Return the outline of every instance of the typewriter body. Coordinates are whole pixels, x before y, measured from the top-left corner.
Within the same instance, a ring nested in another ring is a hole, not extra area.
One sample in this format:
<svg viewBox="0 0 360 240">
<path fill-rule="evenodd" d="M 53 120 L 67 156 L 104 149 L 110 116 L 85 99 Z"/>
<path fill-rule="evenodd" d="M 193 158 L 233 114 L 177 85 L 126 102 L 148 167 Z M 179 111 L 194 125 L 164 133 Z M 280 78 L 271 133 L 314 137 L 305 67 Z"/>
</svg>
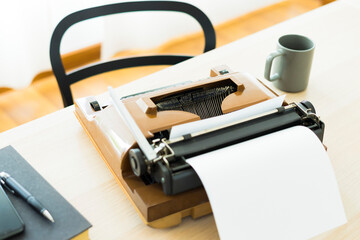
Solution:
<svg viewBox="0 0 360 240">
<path fill-rule="evenodd" d="M 282 107 L 245 120 L 237 121 L 205 131 L 189 134 L 173 139 L 169 138 L 171 128 L 177 125 L 214 117 L 233 112 L 278 96 L 260 82 L 246 74 L 231 71 L 227 66 L 220 66 L 212 69 L 209 78 L 201 80 L 154 90 L 125 97 L 118 99 L 123 107 L 138 129 L 153 156 L 146 151 L 132 130 L 132 125 L 127 122 L 121 114 L 115 101 L 111 103 L 103 103 L 92 97 L 77 99 L 75 105 L 75 113 L 81 123 L 107 165 L 145 223 L 153 227 L 160 228 L 169 227 L 179 224 L 183 217 L 190 215 L 195 218 L 211 213 L 211 208 L 205 191 L 197 174 L 186 162 L 188 158 L 277 131 L 293 126 L 302 125 L 312 130 L 322 142 L 324 130 L 324 124 L 317 116 L 314 108 L 310 102 L 304 101 L 300 103 L 284 103 Z"/>
</svg>

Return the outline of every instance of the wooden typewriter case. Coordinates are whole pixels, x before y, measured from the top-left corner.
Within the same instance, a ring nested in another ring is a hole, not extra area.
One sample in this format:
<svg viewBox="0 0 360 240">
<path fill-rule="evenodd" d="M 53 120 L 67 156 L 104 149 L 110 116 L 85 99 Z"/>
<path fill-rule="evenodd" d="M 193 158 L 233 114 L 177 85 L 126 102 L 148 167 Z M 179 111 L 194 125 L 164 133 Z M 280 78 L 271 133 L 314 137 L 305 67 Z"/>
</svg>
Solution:
<svg viewBox="0 0 360 240">
<path fill-rule="evenodd" d="M 195 189 L 172 196 L 168 196 L 163 193 L 160 184 L 151 184 L 147 185 L 139 178 L 134 175 L 129 164 L 128 151 L 137 145 L 129 130 L 112 105 L 95 112 L 90 106 L 90 102 L 96 100 L 93 96 L 75 100 L 75 113 L 77 117 L 103 159 L 144 222 L 148 225 L 157 228 L 171 227 L 181 223 L 183 217 L 190 216 L 197 218 L 212 212 L 206 193 L 203 187 Z M 261 87 L 246 75 L 241 73 L 231 72 L 227 66 L 220 66 L 211 69 L 211 77 L 203 80 L 173 87 L 152 91 L 121 99 L 147 139 L 151 138 L 160 131 L 169 130 L 172 126 L 193 121 L 200 120 L 199 115 L 185 111 L 172 110 L 158 111 L 157 103 L 163 99 L 196 89 L 212 89 L 230 85 L 234 87 L 234 91 L 225 97 L 221 104 L 222 113 L 227 113 L 276 97 L 275 93 L 260 83 Z"/>
</svg>

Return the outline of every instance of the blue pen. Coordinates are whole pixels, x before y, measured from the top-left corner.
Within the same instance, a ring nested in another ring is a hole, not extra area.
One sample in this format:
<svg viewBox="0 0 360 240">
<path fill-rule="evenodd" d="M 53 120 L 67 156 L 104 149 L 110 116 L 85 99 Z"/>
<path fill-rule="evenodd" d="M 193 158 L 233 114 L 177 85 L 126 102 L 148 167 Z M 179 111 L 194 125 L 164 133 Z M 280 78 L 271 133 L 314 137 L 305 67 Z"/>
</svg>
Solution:
<svg viewBox="0 0 360 240">
<path fill-rule="evenodd" d="M 18 195 L 22 198 L 34 209 L 50 221 L 53 222 L 55 221 L 47 209 L 28 191 L 6 172 L 0 172 L 0 181 L 1 185 L 2 185 L 14 194 Z"/>
</svg>

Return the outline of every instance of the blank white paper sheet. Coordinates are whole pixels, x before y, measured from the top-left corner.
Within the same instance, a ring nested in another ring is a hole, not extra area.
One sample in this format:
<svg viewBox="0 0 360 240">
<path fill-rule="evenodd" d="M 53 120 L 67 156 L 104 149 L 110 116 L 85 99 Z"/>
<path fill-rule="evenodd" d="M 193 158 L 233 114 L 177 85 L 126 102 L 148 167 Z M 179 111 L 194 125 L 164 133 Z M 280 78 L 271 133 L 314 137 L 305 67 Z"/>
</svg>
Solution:
<svg viewBox="0 0 360 240">
<path fill-rule="evenodd" d="M 195 170 L 199 176 L 206 190 L 212 208 L 220 238 L 224 240 L 230 239 L 247 240 L 298 240 L 308 239 L 321 233 L 343 224 L 347 221 L 332 166 L 323 145 L 312 131 L 305 127 L 298 126 L 267 135 L 191 158 L 187 161 Z"/>
</svg>

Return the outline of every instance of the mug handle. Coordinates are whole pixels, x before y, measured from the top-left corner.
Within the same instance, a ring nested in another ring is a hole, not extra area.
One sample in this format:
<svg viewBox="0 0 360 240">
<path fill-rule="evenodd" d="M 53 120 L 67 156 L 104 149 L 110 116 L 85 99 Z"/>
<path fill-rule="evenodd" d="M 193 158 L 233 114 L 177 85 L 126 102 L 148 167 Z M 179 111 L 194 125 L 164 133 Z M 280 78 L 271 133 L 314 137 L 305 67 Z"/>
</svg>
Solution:
<svg viewBox="0 0 360 240">
<path fill-rule="evenodd" d="M 271 70 L 272 64 L 274 59 L 279 56 L 284 55 L 284 51 L 282 49 L 278 49 L 278 50 L 272 53 L 268 56 L 266 60 L 264 76 L 265 78 L 266 79 L 270 81 L 274 81 L 280 78 L 280 75 L 277 73 L 274 74 L 270 76 L 271 72 Z"/>
</svg>

